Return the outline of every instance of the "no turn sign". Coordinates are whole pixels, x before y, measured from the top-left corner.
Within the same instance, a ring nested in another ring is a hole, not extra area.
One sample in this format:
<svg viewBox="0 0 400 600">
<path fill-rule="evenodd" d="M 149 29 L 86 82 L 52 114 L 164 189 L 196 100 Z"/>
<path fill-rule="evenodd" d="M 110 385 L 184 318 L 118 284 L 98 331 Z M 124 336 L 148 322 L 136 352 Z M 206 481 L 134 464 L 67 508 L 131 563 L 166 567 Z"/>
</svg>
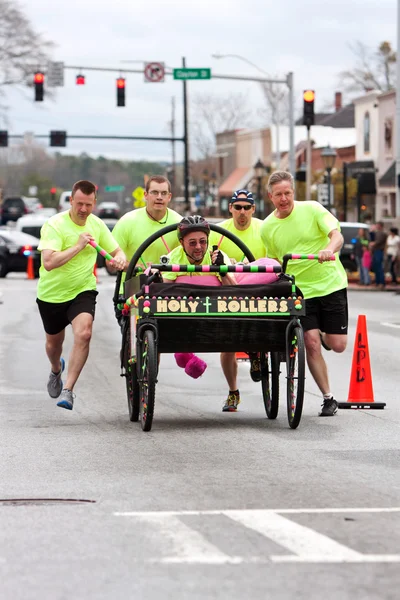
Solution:
<svg viewBox="0 0 400 600">
<path fill-rule="evenodd" d="M 163 62 L 153 62 L 149 63 L 144 63 L 144 78 L 145 82 L 164 82 L 165 72 L 165 67 Z"/>
</svg>

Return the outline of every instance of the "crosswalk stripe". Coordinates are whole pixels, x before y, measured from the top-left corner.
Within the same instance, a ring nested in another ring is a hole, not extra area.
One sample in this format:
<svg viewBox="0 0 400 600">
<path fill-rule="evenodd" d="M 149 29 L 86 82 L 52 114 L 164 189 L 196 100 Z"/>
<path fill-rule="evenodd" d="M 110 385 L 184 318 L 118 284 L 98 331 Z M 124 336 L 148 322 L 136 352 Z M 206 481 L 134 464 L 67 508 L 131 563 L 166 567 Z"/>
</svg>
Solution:
<svg viewBox="0 0 400 600">
<path fill-rule="evenodd" d="M 154 515 L 145 514 L 138 519 L 151 524 L 157 525 L 158 533 L 165 539 L 167 537 L 172 545 L 172 555 L 163 557 L 158 562 L 167 563 L 195 563 L 222 564 L 240 562 L 240 557 L 238 560 L 222 552 L 215 546 L 209 542 L 199 533 L 186 525 L 178 518 L 173 516 L 167 518 L 163 515 L 152 514 Z"/>
<path fill-rule="evenodd" d="M 325 560 L 334 559 L 342 561 L 349 560 L 356 560 L 361 558 L 361 554 L 309 528 L 295 522 L 274 512 L 267 512 L 263 510 L 249 512 L 245 511 L 225 511 L 226 516 L 250 529 L 263 535 L 297 555 L 301 559 L 313 558 L 320 560 Z"/>
</svg>

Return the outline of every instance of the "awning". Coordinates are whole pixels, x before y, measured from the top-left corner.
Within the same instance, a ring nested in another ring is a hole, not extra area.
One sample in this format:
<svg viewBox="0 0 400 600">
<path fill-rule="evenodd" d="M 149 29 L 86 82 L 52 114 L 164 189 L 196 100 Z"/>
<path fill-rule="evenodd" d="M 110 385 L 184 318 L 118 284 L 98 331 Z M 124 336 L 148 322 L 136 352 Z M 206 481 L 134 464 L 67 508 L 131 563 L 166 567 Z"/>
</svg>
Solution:
<svg viewBox="0 0 400 600">
<path fill-rule="evenodd" d="M 248 185 L 252 179 L 254 175 L 254 169 L 246 167 L 241 167 L 235 169 L 227 178 L 221 185 L 218 190 L 218 197 L 232 197 L 235 190 L 241 189 L 245 189 Z"/>
<path fill-rule="evenodd" d="M 379 180 L 379 185 L 384 186 L 386 186 L 395 187 L 396 175 L 395 161 L 393 161 L 393 162 L 386 172 L 384 174 Z"/>
</svg>

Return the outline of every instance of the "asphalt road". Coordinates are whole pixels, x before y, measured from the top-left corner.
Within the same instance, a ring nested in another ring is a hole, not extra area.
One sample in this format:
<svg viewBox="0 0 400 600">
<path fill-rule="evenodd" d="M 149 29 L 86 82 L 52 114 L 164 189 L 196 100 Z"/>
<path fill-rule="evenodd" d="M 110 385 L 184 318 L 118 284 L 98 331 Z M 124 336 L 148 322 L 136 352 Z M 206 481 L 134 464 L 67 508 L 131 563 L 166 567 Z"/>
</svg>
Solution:
<svg viewBox="0 0 400 600">
<path fill-rule="evenodd" d="M 100 271 L 99 299 L 90 356 L 76 389 L 77 396 L 73 412 L 58 408 L 45 390 L 49 367 L 45 356 L 41 324 L 35 304 L 35 282 L 16 275 L 0 280 L 0 409 L 1 413 L 0 508 L 0 597 L 5 600 L 106 599 L 300 599 L 398 599 L 400 579 L 400 411 L 399 400 L 400 296 L 390 293 L 350 292 L 350 333 L 348 350 L 342 355 L 327 354 L 333 390 L 339 401 L 347 400 L 357 315 L 366 314 L 367 320 L 375 400 L 388 403 L 384 411 L 340 411 L 335 418 L 321 419 L 317 415 L 322 399 L 308 374 L 302 423 L 296 431 L 288 429 L 283 392 L 277 421 L 266 420 L 259 385 L 250 381 L 247 362 L 239 365 L 242 402 L 237 414 L 220 412 L 227 390 L 219 365 L 219 355 L 204 355 L 209 367 L 201 379 L 192 380 L 176 367 L 172 355 L 162 355 L 153 431 L 143 434 L 138 423 L 129 423 L 123 378 L 119 378 L 119 334 L 111 304 L 113 279 Z M 71 344 L 70 331 L 66 343 L 66 358 Z"/>
</svg>

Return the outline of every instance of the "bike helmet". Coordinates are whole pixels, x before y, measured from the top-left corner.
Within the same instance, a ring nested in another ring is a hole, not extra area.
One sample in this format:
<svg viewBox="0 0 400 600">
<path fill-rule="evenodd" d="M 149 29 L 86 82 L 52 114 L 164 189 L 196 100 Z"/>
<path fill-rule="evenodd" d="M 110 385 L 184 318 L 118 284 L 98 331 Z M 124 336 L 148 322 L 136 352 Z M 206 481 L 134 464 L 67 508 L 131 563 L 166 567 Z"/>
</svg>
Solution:
<svg viewBox="0 0 400 600">
<path fill-rule="evenodd" d="M 179 240 L 183 239 L 187 234 L 192 232 L 199 231 L 204 232 L 208 237 L 210 233 L 210 227 L 208 222 L 201 216 L 197 215 L 185 217 L 180 221 L 177 227 L 177 234 Z"/>
</svg>

